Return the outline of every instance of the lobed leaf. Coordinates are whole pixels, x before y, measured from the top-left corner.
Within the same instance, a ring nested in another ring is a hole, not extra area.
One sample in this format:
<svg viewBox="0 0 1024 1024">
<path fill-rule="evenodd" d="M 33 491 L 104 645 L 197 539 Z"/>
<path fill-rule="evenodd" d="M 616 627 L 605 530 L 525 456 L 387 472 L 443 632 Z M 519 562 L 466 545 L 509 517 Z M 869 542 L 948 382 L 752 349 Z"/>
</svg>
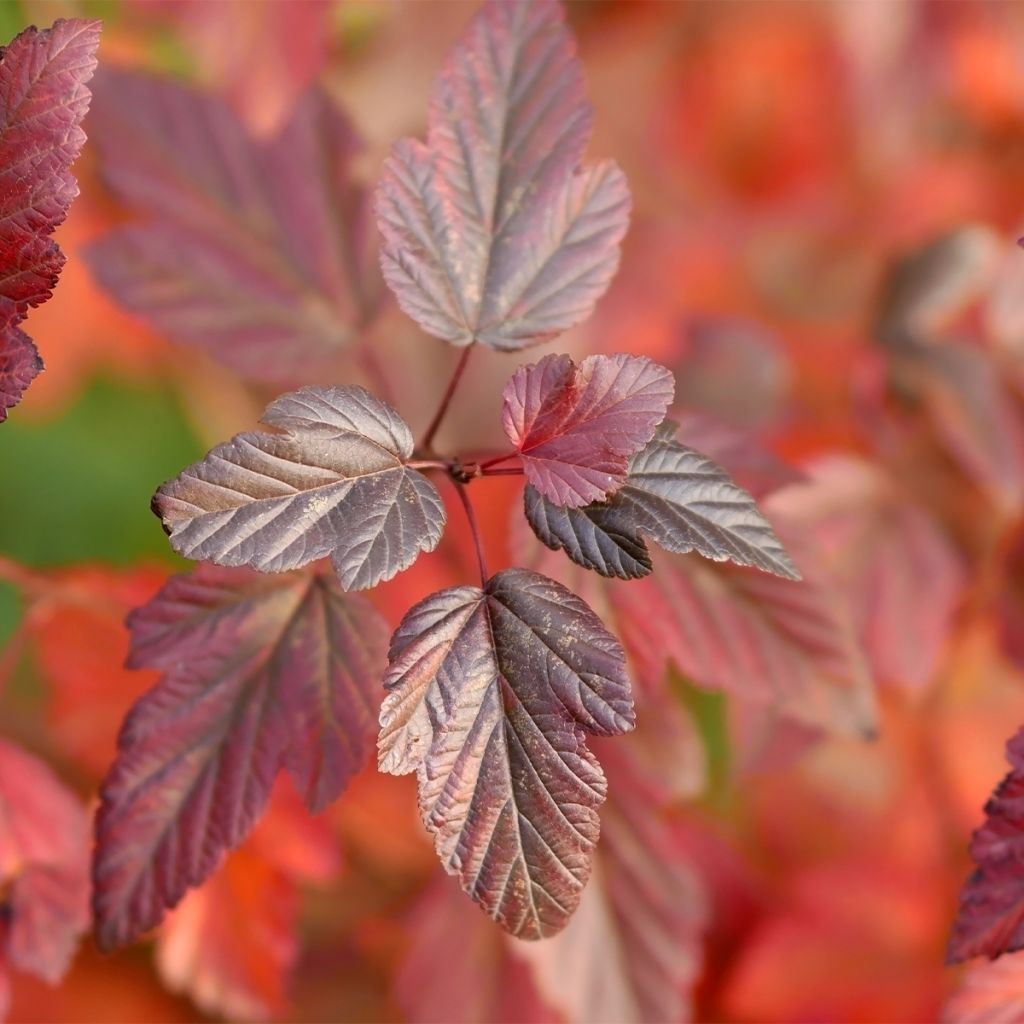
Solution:
<svg viewBox="0 0 1024 1024">
<path fill-rule="evenodd" d="M 58 19 L 50 29 L 27 28 L 6 47 L 0 47 L 0 423 L 44 366 L 29 337 L 17 327 L 29 308 L 49 299 L 66 258 L 50 235 L 63 220 L 79 189 L 70 169 L 86 138 L 80 124 L 88 108 L 91 95 L 87 85 L 95 69 L 100 22 L 79 19 Z"/>
<path fill-rule="evenodd" d="M 662 436 L 655 439 L 631 460 L 627 482 L 607 500 L 579 508 L 561 508 L 528 483 L 524 496 L 526 518 L 540 540 L 553 549 L 563 549 L 571 560 L 604 576 L 632 579 L 648 575 L 653 567 L 644 539 L 649 538 L 668 551 L 683 553 L 693 550 L 710 559 L 755 567 L 792 580 L 800 576 L 768 521 L 761 515 L 752 496 L 736 485 L 722 468 L 695 450 Z"/>
<path fill-rule="evenodd" d="M 670 371 L 643 357 L 620 354 L 611 356 L 593 355 L 576 364 L 566 355 L 552 355 L 516 371 L 504 390 L 503 423 L 506 434 L 519 453 L 527 479 L 546 497 L 559 506 L 580 507 L 615 492 L 626 480 L 631 457 L 652 439 L 672 400 L 674 384 Z"/>
<path fill-rule="evenodd" d="M 412 138 L 399 141 L 385 165 L 375 198 L 377 221 L 383 240 L 381 259 L 384 276 L 402 308 L 428 332 L 459 346 L 477 341 L 497 349 L 514 350 L 545 341 L 586 318 L 618 267 L 618 246 L 627 226 L 630 198 L 622 172 L 610 162 L 581 166 L 591 126 L 591 109 L 584 96 L 582 71 L 559 5 L 551 0 L 488 3 L 473 19 L 437 78 L 431 97 L 426 145 Z"/>
<path fill-rule="evenodd" d="M 985 821 L 972 837 L 970 852 L 976 868 L 962 890 L 959 907 L 947 951 L 947 962 L 956 962 L 983 955 L 993 958 L 1024 948 L 1024 872 L 1020 867 L 1024 853 L 1024 728 L 1008 741 L 1006 751 L 1011 770 L 1000 783 L 985 807 Z"/>
<path fill-rule="evenodd" d="M 512 934 L 532 940 L 562 929 L 580 900 L 599 830 L 597 810 L 607 791 L 600 766 L 585 746 L 585 732 L 608 735 L 626 732 L 635 724 L 622 647 L 581 600 L 556 582 L 526 569 L 508 569 L 491 578 L 484 589 L 460 586 L 431 595 L 407 613 L 392 639 L 386 697 L 380 714 L 379 767 L 395 775 L 417 771 L 421 812 L 446 871 L 459 876 L 463 889 Z"/>
<path fill-rule="evenodd" d="M 288 384 L 339 357 L 370 313 L 374 300 L 369 284 L 368 205 L 363 191 L 353 182 L 351 164 L 360 146 L 350 122 L 323 91 L 314 87 L 304 93 L 282 130 L 271 141 L 255 141 L 224 103 L 175 82 L 125 70 L 106 70 L 99 76 L 92 128 L 107 182 L 140 219 L 107 234 L 89 249 L 88 260 L 100 282 L 119 302 L 177 341 L 200 346 L 249 377 Z"/>
<path fill-rule="evenodd" d="M 413 436 L 392 407 L 358 387 L 305 388 L 278 398 L 264 411 L 263 422 L 283 433 L 247 432 L 220 446 L 159 489 L 152 502 L 178 554 L 227 566 L 246 565 L 267 573 L 294 569 L 329 555 L 345 590 L 370 588 L 411 565 L 421 551 L 434 550 L 442 534 L 446 512 L 436 489 L 422 474 L 404 465 L 413 452 Z"/>
<path fill-rule="evenodd" d="M 163 669 L 163 677 L 128 713 L 118 741 L 119 753 L 102 787 L 94 865 L 94 907 L 99 945 L 109 950 L 157 924 L 164 912 L 215 869 L 225 851 L 243 841 L 266 805 L 276 775 L 285 767 L 313 812 L 334 800 L 365 759 L 372 733 L 374 690 L 384 658 L 384 628 L 378 613 L 362 598 L 342 594 L 333 579 L 320 575 L 270 577 L 203 565 L 188 575 L 172 578 L 157 596 L 128 618 L 132 637 L 131 666 Z"/>
</svg>

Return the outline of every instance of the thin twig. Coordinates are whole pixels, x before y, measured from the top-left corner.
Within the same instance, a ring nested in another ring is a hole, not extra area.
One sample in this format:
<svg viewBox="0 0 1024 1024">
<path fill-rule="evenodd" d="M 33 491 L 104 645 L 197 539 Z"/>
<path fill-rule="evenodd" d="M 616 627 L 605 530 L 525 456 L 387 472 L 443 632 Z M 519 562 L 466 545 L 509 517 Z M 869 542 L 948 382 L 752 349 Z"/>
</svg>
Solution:
<svg viewBox="0 0 1024 1024">
<path fill-rule="evenodd" d="M 481 580 L 481 586 L 485 588 L 489 577 L 479 529 L 475 514 L 465 486 L 457 480 L 452 480 L 464 508 L 474 541 Z"/>
<path fill-rule="evenodd" d="M 473 346 L 465 346 L 456 366 L 440 404 L 423 437 L 419 450 L 427 454 L 432 454 L 431 445 L 451 402 L 454 394 L 465 369 Z"/>
<path fill-rule="evenodd" d="M 523 475 L 523 471 L 522 467 L 499 468 L 492 468 L 490 469 L 480 466 L 479 476 L 519 476 Z"/>
</svg>

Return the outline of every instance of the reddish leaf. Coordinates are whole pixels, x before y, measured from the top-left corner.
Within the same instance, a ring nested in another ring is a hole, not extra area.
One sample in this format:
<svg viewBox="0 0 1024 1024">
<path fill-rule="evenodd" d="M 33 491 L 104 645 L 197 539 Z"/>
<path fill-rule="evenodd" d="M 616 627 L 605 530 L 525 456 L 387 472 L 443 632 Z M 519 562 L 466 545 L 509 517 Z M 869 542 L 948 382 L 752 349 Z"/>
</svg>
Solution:
<svg viewBox="0 0 1024 1024">
<path fill-rule="evenodd" d="M 20 319 L 15 306 L 8 300 L 0 298 L 0 423 L 6 419 L 8 410 L 19 402 L 26 389 L 44 368 L 43 362 L 32 340 L 16 326 Z"/>
<path fill-rule="evenodd" d="M 690 554 L 657 560 L 652 577 L 609 589 L 623 641 L 644 674 L 659 678 L 668 659 L 696 683 L 770 705 L 805 723 L 859 735 L 872 733 L 876 713 L 870 675 L 847 612 L 833 586 L 812 568 L 817 562 L 805 539 L 780 531 L 804 578 L 796 582 L 745 568 L 711 563 Z"/>
<path fill-rule="evenodd" d="M 943 1006 L 941 1018 L 943 1024 L 1018 1024 L 1024 1020 L 1024 954 L 1005 955 L 996 961 L 975 963 L 969 965 L 958 987 L 949 997 Z"/>
<path fill-rule="evenodd" d="M 60 19 L 49 29 L 28 28 L 0 51 L 0 225 L 0 391 L 0 423 L 44 366 L 31 340 L 17 326 L 29 308 L 49 299 L 65 258 L 51 235 L 64 218 L 79 189 L 70 169 L 86 138 L 79 125 L 89 105 L 90 93 L 86 85 L 95 70 L 100 22 Z"/>
<path fill-rule="evenodd" d="M 189 893 L 178 908 L 170 914 L 161 931 L 156 954 L 160 976 L 171 992 L 187 991 L 196 1004 L 206 1012 L 241 1021 L 266 1020 L 285 1005 L 285 981 L 298 956 L 297 926 L 298 894 L 296 886 L 288 876 L 244 846 L 229 855 L 220 870 L 199 889 Z"/>
<path fill-rule="evenodd" d="M 668 551 L 683 553 L 693 550 L 712 560 L 752 566 L 794 580 L 800 576 L 771 527 L 747 492 L 738 487 L 723 469 L 703 455 L 672 440 L 673 428 L 659 431 L 659 435 L 630 461 L 627 480 L 609 499 L 579 508 L 561 508 L 547 499 L 531 484 L 524 491 L 525 515 L 540 540 L 553 549 L 562 549 L 575 563 L 609 577 L 638 578 L 651 573 L 651 562 L 644 539 L 650 539 Z"/>
<path fill-rule="evenodd" d="M 571 1021 L 581 1024 L 668 1024 L 692 1018 L 692 993 L 702 966 L 702 934 L 708 915 L 707 897 L 687 855 L 683 837 L 666 816 L 666 805 L 672 794 L 657 771 L 652 773 L 644 763 L 649 753 L 637 735 L 599 747 L 608 772 L 609 799 L 602 811 L 602 836 L 596 857 L 594 876 L 583 895 L 578 913 L 563 932 L 546 942 L 521 948 L 520 954 L 531 962 L 541 993 Z"/>
<path fill-rule="evenodd" d="M 395 982 L 395 998 L 410 1024 L 477 1024 L 484 1021 L 530 1022 L 534 1024 L 555 1024 L 559 1017 L 545 1005 L 537 991 L 529 968 L 511 951 L 511 940 L 480 915 L 443 876 L 431 885 L 414 908 L 407 925 L 412 941 Z"/>
<path fill-rule="evenodd" d="M 673 395 L 674 383 L 669 371 L 646 358 L 626 355 L 588 356 L 578 366 L 566 355 L 551 355 L 532 365 L 519 368 L 509 381 L 504 392 L 503 421 L 505 433 L 520 454 L 527 479 L 546 497 L 559 506 L 579 507 L 601 499 L 617 490 L 625 481 L 631 457 L 647 444 L 664 418 Z"/>
<path fill-rule="evenodd" d="M 79 189 L 70 169 L 86 138 L 79 125 L 89 106 L 90 94 L 86 84 L 95 71 L 100 22 L 60 19 L 49 29 L 28 28 L 0 51 L 0 222 L 5 226 L 0 238 L 0 296 L 15 302 L 21 312 L 48 299 L 65 259 L 50 235 L 64 219 Z"/>
<path fill-rule="evenodd" d="M 4 924 L 0 931 L 0 951 L 8 964 L 55 984 L 67 970 L 79 938 L 88 926 L 88 821 L 82 806 L 41 761 L 6 742 L 0 742 L 0 881 L 6 889 Z"/>
<path fill-rule="evenodd" d="M 459 875 L 463 888 L 512 934 L 522 938 L 542 938 L 563 928 L 579 901 L 599 832 L 597 811 L 607 788 L 598 763 L 585 746 L 585 732 L 609 736 L 629 730 L 635 721 L 621 646 L 580 599 L 555 582 L 528 570 L 508 569 L 491 578 L 484 589 L 460 586 L 429 596 L 406 615 L 392 639 L 386 697 L 380 716 L 379 762 L 381 770 L 397 774 L 418 773 L 421 811 L 447 872 Z"/>
<path fill-rule="evenodd" d="M 221 870 L 188 894 L 160 927 L 155 958 L 161 978 L 171 990 L 185 992 L 207 1013 L 244 1021 L 265 1019 L 284 1010 L 291 974 L 300 953 L 299 928 L 301 885 L 306 882 L 326 883 L 336 876 L 338 865 L 336 842 L 324 817 L 312 818 L 283 778 L 275 787 L 266 813 L 245 843 L 227 856 Z"/>
<path fill-rule="evenodd" d="M 819 541 L 821 566 L 829 570 L 849 598 L 852 613 L 876 678 L 919 689 L 931 678 L 949 633 L 964 586 L 964 574 L 959 555 L 933 518 L 898 489 L 898 484 L 864 460 L 837 456 L 820 460 L 810 467 L 811 485 L 794 489 L 774 502 L 775 509 L 784 508 L 788 521 L 814 534 Z M 927 580 L 928 600 L 921 600 L 921 580 Z"/>
<path fill-rule="evenodd" d="M 404 311 L 430 333 L 459 346 L 478 341 L 498 349 L 517 349 L 547 340 L 586 318 L 616 271 L 619 242 L 626 229 L 630 200 L 623 174 L 609 161 L 581 167 L 591 123 L 591 110 L 584 97 L 582 72 L 559 6 L 550 0 L 489 3 L 475 16 L 438 77 L 431 98 L 427 144 L 409 138 L 398 143 L 386 165 L 375 198 L 378 225 L 383 236 L 382 269 Z"/>
<path fill-rule="evenodd" d="M 320 810 L 338 795 L 365 757 L 372 732 L 373 694 L 383 659 L 383 626 L 376 612 L 363 599 L 342 594 L 332 580 L 321 575 L 272 578 L 202 566 L 192 574 L 173 578 L 155 599 L 130 617 L 133 640 L 130 664 L 163 669 L 163 678 L 130 711 L 119 738 L 119 755 L 105 781 L 97 824 L 94 906 L 99 943 L 106 949 L 122 943 L 159 922 L 163 912 L 215 869 L 225 851 L 243 840 L 264 808 L 277 772 L 286 766 L 313 811 Z"/>
<path fill-rule="evenodd" d="M 961 895 L 960 905 L 947 952 L 948 962 L 954 962 L 983 955 L 993 958 L 1024 947 L 1024 871 L 1021 867 L 1024 853 L 1024 729 L 1009 739 L 1005 753 L 1012 769 L 999 785 L 985 807 L 986 821 L 973 835 L 970 850 L 976 869 L 965 885 Z"/>
<path fill-rule="evenodd" d="M 422 474 L 404 465 L 414 448 L 408 427 L 391 407 L 357 386 L 326 388 L 307 388 L 279 397 L 264 411 L 263 422 L 286 433 L 249 432 L 237 435 L 159 489 L 152 503 L 179 554 L 228 566 L 246 565 L 268 573 L 298 568 L 330 554 L 344 590 L 370 588 L 411 565 L 421 551 L 434 550 L 442 534 L 446 512 L 436 489 Z"/>
<path fill-rule="evenodd" d="M 1000 239 L 991 229 L 982 225 L 968 225 L 942 235 L 901 259 L 893 269 L 885 283 L 876 328 L 879 339 L 889 346 L 900 347 L 935 338 L 949 328 L 952 322 L 974 301 L 980 298 L 994 277 L 1001 249 Z"/>
<path fill-rule="evenodd" d="M 92 132 L 100 150 L 105 176 L 117 193 L 143 220 L 111 232 L 89 250 L 89 261 L 99 280 L 119 301 L 176 340 L 201 346 L 249 377 L 289 383 L 329 364 L 344 350 L 370 311 L 367 283 L 367 209 L 364 195 L 351 179 L 351 162 L 359 144 L 347 119 L 321 90 L 308 91 L 279 135 L 269 143 L 256 143 L 222 102 L 172 82 L 126 71 L 106 71 L 98 78 Z"/>
</svg>

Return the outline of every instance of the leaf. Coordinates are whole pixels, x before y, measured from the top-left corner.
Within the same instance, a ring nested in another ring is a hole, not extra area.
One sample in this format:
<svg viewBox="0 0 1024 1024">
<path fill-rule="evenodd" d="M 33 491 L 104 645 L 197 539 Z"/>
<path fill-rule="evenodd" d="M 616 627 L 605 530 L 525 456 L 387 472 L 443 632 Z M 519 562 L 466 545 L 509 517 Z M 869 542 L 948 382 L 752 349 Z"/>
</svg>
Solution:
<svg viewBox="0 0 1024 1024">
<path fill-rule="evenodd" d="M 963 888 L 958 911 L 947 951 L 947 962 L 956 962 L 982 955 L 992 958 L 1024 948 L 1024 872 L 1020 867 L 1024 850 L 1024 728 L 1008 741 L 1005 753 L 1012 769 L 1000 783 L 985 807 L 986 822 L 973 833 L 970 850 L 976 869 Z"/>
<path fill-rule="evenodd" d="M 430 885 L 413 909 L 407 927 L 411 943 L 395 980 L 394 997 L 409 1024 L 476 1024 L 483 1021 L 529 1022 L 533 1024 L 553 1024 L 560 1019 L 539 996 L 529 968 L 510 950 L 511 940 L 480 915 L 442 875 Z"/>
<path fill-rule="evenodd" d="M 609 799 L 602 811 L 602 834 L 593 877 L 582 898 L 579 911 L 563 932 L 544 943 L 521 947 L 518 953 L 530 962 L 541 994 L 571 1022 L 582 1024 L 668 1024 L 693 1018 L 693 992 L 703 964 L 702 936 L 708 917 L 707 895 L 690 861 L 680 831 L 667 817 L 667 795 L 659 780 L 644 774 L 633 759 L 646 757 L 646 750 L 631 737 L 601 746 L 608 773 Z"/>
<path fill-rule="evenodd" d="M 298 957 L 297 924 L 299 894 L 293 880 L 244 846 L 228 855 L 221 869 L 200 888 L 189 893 L 164 924 L 158 942 L 156 960 L 161 979 L 171 992 L 186 992 L 205 1013 L 242 1021 L 265 1021 L 284 1007 L 286 979 Z"/>
<path fill-rule="evenodd" d="M 965 576 L 961 558 L 935 518 L 903 492 L 896 480 L 863 459 L 837 455 L 818 459 L 808 467 L 810 483 L 778 497 L 772 507 L 784 511 L 788 521 L 818 538 L 820 567 L 828 571 L 849 599 L 852 615 L 877 679 L 919 690 L 928 683 L 936 670 L 964 590 Z M 921 600 L 921 580 L 927 580 L 928 600 Z"/>
<path fill-rule="evenodd" d="M 7 47 L 0 47 L 0 283 L 0 423 L 44 366 L 32 342 L 18 326 L 30 306 L 36 306 L 49 299 L 66 258 L 50 235 L 63 220 L 79 189 L 70 169 L 86 138 L 80 124 L 89 106 L 90 92 L 86 85 L 95 70 L 100 22 L 59 18 L 50 29 L 26 28 Z"/>
<path fill-rule="evenodd" d="M 445 524 L 445 508 L 434 486 L 420 473 L 404 465 L 414 449 L 411 432 L 395 411 L 360 387 L 303 388 L 275 400 L 264 413 L 263 422 L 284 433 L 247 432 L 221 445 L 159 489 L 152 502 L 178 554 L 227 566 L 246 565 L 268 573 L 297 568 L 329 554 L 344 589 L 367 589 L 411 566 L 420 552 L 435 549 Z"/>
<path fill-rule="evenodd" d="M 977 962 L 969 965 L 959 984 L 943 1005 L 941 1017 L 943 1024 L 1012 1024 L 1024 1020 L 1024 954 L 1005 955 L 995 962 Z"/>
<path fill-rule="evenodd" d="M 608 588 L 620 634 L 640 673 L 658 678 L 669 661 L 696 684 L 773 706 L 801 722 L 859 736 L 873 735 L 876 713 L 868 666 L 856 640 L 848 613 L 829 581 L 814 569 L 816 561 L 806 542 L 788 532 L 783 533 L 787 548 L 794 553 L 803 578 L 793 581 L 742 567 L 714 564 L 690 554 L 655 560 L 655 573 L 647 579 Z"/>
<path fill-rule="evenodd" d="M 95 70 L 100 23 L 96 21 L 58 19 L 50 29 L 27 28 L 6 47 L 0 48 L 0 222 L 5 227 L 0 236 L 0 296 L 16 303 L 20 313 L 49 299 L 65 258 L 49 236 L 64 219 L 79 187 L 69 171 L 86 138 L 80 124 L 89 106 L 90 93 L 86 85 Z"/>
<path fill-rule="evenodd" d="M 20 321 L 15 305 L 8 300 L 0 298 L 0 422 L 6 420 L 8 410 L 19 402 L 26 389 L 44 368 L 43 362 L 32 340 L 15 325 Z"/>
<path fill-rule="evenodd" d="M 589 856 L 599 836 L 597 809 L 607 792 L 599 764 L 585 746 L 585 732 L 608 735 L 625 732 L 635 724 L 622 647 L 580 599 L 552 580 L 525 569 L 508 569 L 491 578 L 484 589 L 466 586 L 441 591 L 420 602 L 406 615 L 392 639 L 379 741 L 379 769 L 396 775 L 417 771 L 422 815 L 446 870 L 459 876 L 463 889 L 514 936 L 535 939 L 558 932 L 574 911 L 590 870 Z"/>
<path fill-rule="evenodd" d="M 648 575 L 653 569 L 644 539 L 649 538 L 667 550 L 682 553 L 693 550 L 710 559 L 752 566 L 792 580 L 800 576 L 782 545 L 750 495 L 735 484 L 724 470 L 701 453 L 662 436 L 651 442 L 630 461 L 627 481 L 607 500 L 576 509 L 558 507 L 529 483 L 524 492 L 525 515 L 539 539 L 553 549 L 563 549 L 571 560 L 604 576 L 632 579 Z"/>
<path fill-rule="evenodd" d="M 461 347 L 476 341 L 497 349 L 514 350 L 545 341 L 586 318 L 610 281 L 618 265 L 618 246 L 627 226 L 630 198 L 622 172 L 610 161 L 582 166 L 592 118 L 574 45 L 556 2 L 489 3 L 475 16 L 435 82 L 430 102 L 427 144 L 409 138 L 398 142 L 386 164 L 374 200 L 382 241 L 381 268 L 402 309 L 428 332 Z"/>
<path fill-rule="evenodd" d="M 129 711 L 118 742 L 119 754 L 102 787 L 94 868 L 94 909 L 100 946 L 110 949 L 158 923 L 163 913 L 216 868 L 225 850 L 240 844 L 263 810 L 278 772 L 285 767 L 313 812 L 335 799 L 367 755 L 373 725 L 374 689 L 383 663 L 384 631 L 380 617 L 364 599 L 342 594 L 333 580 L 320 574 L 271 578 L 202 565 L 190 574 L 172 578 L 152 601 L 129 617 L 132 645 L 130 665 L 163 669 L 162 679 Z"/>
<path fill-rule="evenodd" d="M 536 364 L 519 368 L 506 385 L 502 415 L 505 432 L 521 457 L 525 475 L 538 490 L 557 505 L 578 507 L 612 494 L 625 482 L 630 458 L 649 442 L 672 401 L 674 382 L 669 371 L 646 358 L 620 354 L 612 356 L 591 355 L 577 365 L 566 355 L 549 355 Z"/>
<path fill-rule="evenodd" d="M 324 817 L 311 818 L 290 786 L 278 780 L 263 818 L 242 846 L 228 854 L 220 870 L 198 888 L 189 892 L 159 928 L 155 957 L 162 984 L 172 991 L 185 993 L 208 1014 L 244 1021 L 264 1020 L 285 1009 L 290 978 L 300 953 L 299 924 L 303 883 L 324 883 L 332 880 L 338 869 L 336 839 Z"/>
<path fill-rule="evenodd" d="M 12 966 L 55 984 L 67 970 L 79 939 L 88 926 L 88 822 L 84 809 L 44 763 L 9 743 L 0 740 L 0 883 L 4 888 L 5 927 L 0 932 L 3 959 Z"/>
<path fill-rule="evenodd" d="M 140 219 L 105 235 L 86 255 L 100 283 L 125 307 L 140 315 L 174 340 L 202 347 L 247 377 L 289 384 L 331 364 L 343 352 L 370 313 L 375 299 L 369 292 L 368 205 L 364 193 L 352 180 L 351 163 L 360 146 L 348 119 L 319 88 L 307 90 L 279 134 L 267 143 L 254 141 L 226 105 L 180 84 L 134 72 L 105 70 L 99 77 L 92 132 L 100 152 L 103 174 L 117 195 Z"/>
</svg>

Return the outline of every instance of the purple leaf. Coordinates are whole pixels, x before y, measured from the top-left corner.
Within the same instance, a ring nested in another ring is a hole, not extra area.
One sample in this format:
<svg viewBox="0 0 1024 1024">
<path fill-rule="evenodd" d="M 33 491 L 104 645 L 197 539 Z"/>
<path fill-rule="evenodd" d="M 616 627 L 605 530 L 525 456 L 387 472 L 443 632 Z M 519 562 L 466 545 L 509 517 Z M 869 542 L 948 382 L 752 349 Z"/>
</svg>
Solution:
<svg viewBox="0 0 1024 1024">
<path fill-rule="evenodd" d="M 955 962 L 982 955 L 992 958 L 1024 948 L 1024 798 L 1024 729 L 1020 729 L 1007 743 L 1006 754 L 1012 769 L 998 786 L 985 807 L 986 822 L 973 834 L 970 850 L 976 869 L 965 885 L 961 895 L 959 909 L 947 951 L 947 962 Z"/>
<path fill-rule="evenodd" d="M 172 578 L 153 600 L 131 615 L 132 648 L 128 664 L 164 670 L 162 678 L 130 710 L 118 741 L 119 754 L 102 786 L 94 867 L 94 906 L 99 944 L 109 950 L 159 923 L 164 911 L 215 870 L 224 852 L 242 842 L 264 809 L 277 773 L 286 767 L 311 810 L 318 811 L 336 798 L 371 749 L 376 685 L 383 666 L 386 630 L 378 614 L 364 598 L 342 594 L 331 577 L 320 575 L 266 577 L 244 571 L 201 566 L 191 574 Z"/>
<path fill-rule="evenodd" d="M 0 423 L 6 419 L 8 409 L 18 403 L 28 386 L 43 369 L 43 362 L 32 340 L 16 326 L 19 320 L 16 308 L 9 300 L 0 298 Z"/>
<path fill-rule="evenodd" d="M 251 378 L 289 383 L 329 364 L 342 353 L 371 311 L 373 297 L 363 293 L 369 279 L 368 204 L 363 191 L 352 182 L 351 162 L 360 145 L 348 120 L 320 89 L 309 89 L 278 136 L 266 143 L 252 139 L 228 107 L 185 86 L 135 72 L 106 70 L 98 77 L 92 131 L 101 154 L 104 175 L 118 195 L 141 219 L 111 232 L 90 248 L 89 262 L 101 283 L 123 304 L 175 340 L 198 345 Z"/>
<path fill-rule="evenodd" d="M 566 355 L 553 355 L 517 370 L 504 390 L 503 425 L 507 436 L 519 452 L 527 479 L 546 497 L 558 505 L 576 507 L 604 498 L 625 482 L 631 457 L 652 439 L 672 400 L 674 385 L 670 372 L 647 358 L 620 354 L 612 356 L 591 355 L 577 365 Z"/>
<path fill-rule="evenodd" d="M 330 554 L 344 590 L 369 588 L 410 566 L 420 552 L 434 550 L 446 523 L 444 508 L 436 489 L 423 475 L 403 464 L 412 455 L 413 439 L 405 423 L 391 407 L 357 386 L 324 388 L 305 388 L 278 398 L 267 408 L 262 421 L 283 433 L 247 432 L 220 446 L 159 489 L 152 502 L 178 554 L 229 566 L 246 565 L 268 573 L 294 569 Z"/>
<path fill-rule="evenodd" d="M 564 927 L 580 899 L 599 831 L 597 810 L 607 789 L 599 764 L 585 746 L 585 732 L 609 736 L 627 731 L 635 724 L 622 647 L 580 599 L 552 580 L 524 569 L 508 569 L 491 578 L 484 589 L 466 586 L 444 590 L 425 599 L 406 615 L 392 639 L 379 742 L 379 764 L 382 772 L 418 774 L 421 812 L 446 871 L 459 876 L 463 889 L 514 936 L 533 939 L 551 935 Z"/>
<path fill-rule="evenodd" d="M 654 575 L 629 585 L 608 588 L 620 634 L 644 678 L 660 678 L 669 660 L 697 684 L 778 708 L 781 712 L 804 723 L 854 735 L 872 734 L 876 714 L 869 670 L 847 610 L 828 581 L 812 570 L 817 558 L 806 553 L 803 539 L 783 532 L 787 548 L 796 554 L 803 578 L 795 581 L 737 566 L 721 565 L 690 555 L 656 559 Z"/>
<path fill-rule="evenodd" d="M 653 569 L 643 538 L 649 538 L 670 552 L 684 553 L 693 550 L 707 558 L 755 567 L 794 580 L 800 576 L 772 528 L 748 493 L 738 487 L 720 467 L 698 452 L 665 438 L 666 430 L 630 460 L 628 480 L 610 499 L 577 509 L 556 506 L 531 485 L 527 485 L 524 498 L 526 517 L 540 540 L 553 549 L 563 549 L 572 560 L 603 575 L 630 579 L 648 575 Z"/>
<path fill-rule="evenodd" d="M 70 169 L 86 138 L 79 125 L 89 105 L 90 93 L 86 85 L 95 71 L 100 22 L 60 19 L 49 29 L 27 28 L 6 47 L 0 47 L 0 281 L 0 423 L 6 419 L 8 409 L 17 403 L 44 365 L 30 338 L 17 327 L 29 308 L 49 299 L 66 258 L 50 236 L 64 218 L 79 189 Z"/>
<path fill-rule="evenodd" d="M 591 126 L 591 109 L 585 98 L 581 68 L 559 5 L 548 0 L 488 3 L 472 21 L 438 77 L 431 97 L 427 143 L 402 139 L 387 162 L 375 198 L 377 221 L 383 238 L 382 269 L 402 308 L 428 332 L 459 346 L 478 341 L 498 349 L 515 350 L 547 340 L 586 318 L 618 267 L 618 246 L 627 226 L 630 200 L 624 176 L 611 162 L 581 165 Z"/>
</svg>

